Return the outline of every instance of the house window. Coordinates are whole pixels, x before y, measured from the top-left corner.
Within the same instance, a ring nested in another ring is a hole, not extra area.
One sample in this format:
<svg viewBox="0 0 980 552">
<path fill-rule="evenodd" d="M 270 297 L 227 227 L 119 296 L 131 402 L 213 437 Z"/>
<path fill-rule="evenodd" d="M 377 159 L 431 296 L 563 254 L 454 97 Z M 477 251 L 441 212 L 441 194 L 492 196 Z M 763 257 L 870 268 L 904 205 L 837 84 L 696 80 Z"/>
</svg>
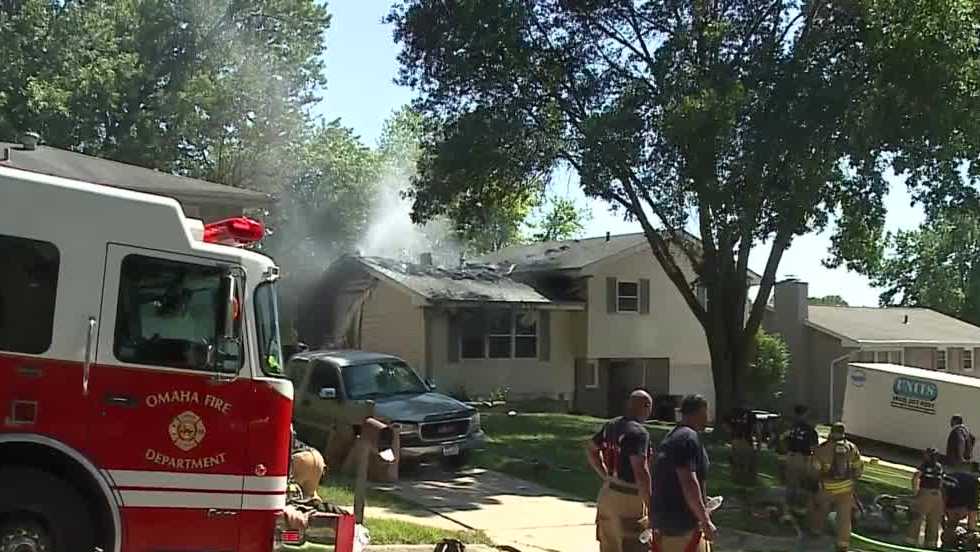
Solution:
<svg viewBox="0 0 980 552">
<path fill-rule="evenodd" d="M 464 359 L 477 359 L 536 358 L 538 352 L 537 313 L 533 311 L 513 309 L 494 309 L 485 311 L 472 311 L 463 317 L 460 338 L 460 356 Z"/>
<path fill-rule="evenodd" d="M 585 377 L 584 387 L 587 389 L 597 389 L 599 386 L 598 367 L 598 363 L 594 361 L 586 363 L 584 375 Z"/>
<path fill-rule="evenodd" d="M 935 366 L 936 370 L 947 370 L 947 351 L 942 349 L 936 351 L 936 364 Z"/>
<path fill-rule="evenodd" d="M 874 362 L 879 363 L 883 363 L 902 364 L 902 350 L 892 350 L 890 351 L 886 350 L 884 351 L 875 351 L 874 354 L 875 355 Z"/>
<path fill-rule="evenodd" d="M 619 281 L 617 291 L 617 300 L 618 312 L 639 312 L 639 283 L 635 282 Z"/>
<path fill-rule="evenodd" d="M 962 356 L 962 371 L 973 372 L 973 366 L 972 349 L 964 349 Z"/>
</svg>

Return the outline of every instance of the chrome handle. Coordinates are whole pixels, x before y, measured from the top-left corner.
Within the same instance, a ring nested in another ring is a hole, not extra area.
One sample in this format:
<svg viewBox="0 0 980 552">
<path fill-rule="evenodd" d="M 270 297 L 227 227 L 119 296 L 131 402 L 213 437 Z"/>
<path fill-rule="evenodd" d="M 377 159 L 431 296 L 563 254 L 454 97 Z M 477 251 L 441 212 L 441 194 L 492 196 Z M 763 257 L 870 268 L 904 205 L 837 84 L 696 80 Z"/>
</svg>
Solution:
<svg viewBox="0 0 980 552">
<path fill-rule="evenodd" d="M 95 333 L 96 321 L 95 317 L 89 317 L 88 320 L 87 334 L 84 358 L 83 367 L 83 378 L 82 383 L 83 391 L 83 395 L 88 395 L 88 388 L 90 376 L 90 372 L 92 359 L 91 360 L 93 345 L 93 341 Z"/>
<path fill-rule="evenodd" d="M 239 513 L 237 511 L 231 510 L 209 509 L 207 512 L 207 517 L 211 518 L 234 517 Z"/>
</svg>

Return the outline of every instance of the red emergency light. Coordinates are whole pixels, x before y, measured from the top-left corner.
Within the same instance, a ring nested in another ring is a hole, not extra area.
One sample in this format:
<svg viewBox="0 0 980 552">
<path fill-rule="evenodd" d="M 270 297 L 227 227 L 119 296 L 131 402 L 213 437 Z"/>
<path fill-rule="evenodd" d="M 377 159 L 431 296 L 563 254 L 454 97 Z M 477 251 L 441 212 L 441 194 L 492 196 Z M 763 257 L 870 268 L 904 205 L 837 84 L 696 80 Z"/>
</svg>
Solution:
<svg viewBox="0 0 980 552">
<path fill-rule="evenodd" d="M 227 245 L 244 245 L 260 241 L 265 233 L 264 226 L 261 222 L 245 217 L 235 217 L 211 223 L 205 225 L 203 238 L 205 242 Z"/>
</svg>

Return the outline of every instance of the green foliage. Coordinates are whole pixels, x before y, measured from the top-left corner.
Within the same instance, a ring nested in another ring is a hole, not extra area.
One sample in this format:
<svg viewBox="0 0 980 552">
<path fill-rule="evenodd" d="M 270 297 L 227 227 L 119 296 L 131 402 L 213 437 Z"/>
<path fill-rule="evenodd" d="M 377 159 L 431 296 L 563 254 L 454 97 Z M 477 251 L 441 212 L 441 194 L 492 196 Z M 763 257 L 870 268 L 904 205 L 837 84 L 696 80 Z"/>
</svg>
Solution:
<svg viewBox="0 0 980 552">
<path fill-rule="evenodd" d="M 980 219 L 974 210 L 949 209 L 932 216 L 917 230 L 898 232 L 889 238 L 890 252 L 872 274 L 872 283 L 885 289 L 880 298 L 882 304 L 927 307 L 975 324 L 980 324 Z"/>
<path fill-rule="evenodd" d="M 578 173 L 585 195 L 606 200 L 626 218 L 640 222 L 656 258 L 706 331 L 721 409 L 745 398 L 744 375 L 782 255 L 795 236 L 822 229 L 836 216 L 830 263 L 860 268 L 872 265 L 881 251 L 887 169 L 905 172 L 918 197 L 933 204 L 976 196 L 961 184 L 959 167 L 980 152 L 977 87 L 980 82 L 980 14 L 970 0 L 861 0 L 850 2 L 742 0 L 721 4 L 691 0 L 534 1 L 490 0 L 479 2 L 402 0 L 389 14 L 401 47 L 401 83 L 418 89 L 416 107 L 435 131 L 424 141 L 412 192 L 415 218 L 422 221 L 458 206 L 476 214 L 524 196 L 558 165 L 569 165 Z M 755 303 L 747 302 L 748 253 L 761 242 L 771 245 Z M 692 281 L 705 287 L 709 301 L 699 301 Z M 696 226 L 701 242 L 695 244 L 684 231 Z"/>
<path fill-rule="evenodd" d="M 537 230 L 533 237 L 534 241 L 557 241 L 570 239 L 580 235 L 590 215 L 588 211 L 578 209 L 572 200 L 565 198 L 553 198 L 550 207 L 545 213 L 542 220 L 533 227 Z"/>
<path fill-rule="evenodd" d="M 828 296 L 816 297 L 812 297 L 808 298 L 808 304 L 818 306 L 849 306 L 847 302 L 839 295 L 826 295 Z"/>
<path fill-rule="evenodd" d="M 755 354 L 754 359 L 749 368 L 747 387 L 751 405 L 757 408 L 778 409 L 778 398 L 777 393 L 781 391 L 788 371 L 791 357 L 786 343 L 780 336 L 759 330 L 755 339 Z"/>
</svg>

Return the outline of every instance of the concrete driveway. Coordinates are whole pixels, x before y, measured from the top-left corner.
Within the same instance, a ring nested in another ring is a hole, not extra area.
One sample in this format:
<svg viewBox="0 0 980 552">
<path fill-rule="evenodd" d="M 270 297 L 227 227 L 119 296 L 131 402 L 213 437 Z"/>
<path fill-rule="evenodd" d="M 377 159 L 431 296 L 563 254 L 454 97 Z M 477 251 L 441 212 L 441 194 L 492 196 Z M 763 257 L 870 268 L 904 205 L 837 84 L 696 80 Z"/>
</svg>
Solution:
<svg viewBox="0 0 980 552">
<path fill-rule="evenodd" d="M 508 545 L 523 552 L 551 551 L 562 552 L 598 552 L 598 545 L 595 540 L 595 504 L 560 495 L 554 490 L 495 472 L 477 469 L 454 473 L 443 471 L 438 468 L 423 468 L 420 472 L 407 477 L 396 483 L 376 485 L 377 490 L 392 492 L 463 528 L 484 531 L 497 545 Z"/>
</svg>

